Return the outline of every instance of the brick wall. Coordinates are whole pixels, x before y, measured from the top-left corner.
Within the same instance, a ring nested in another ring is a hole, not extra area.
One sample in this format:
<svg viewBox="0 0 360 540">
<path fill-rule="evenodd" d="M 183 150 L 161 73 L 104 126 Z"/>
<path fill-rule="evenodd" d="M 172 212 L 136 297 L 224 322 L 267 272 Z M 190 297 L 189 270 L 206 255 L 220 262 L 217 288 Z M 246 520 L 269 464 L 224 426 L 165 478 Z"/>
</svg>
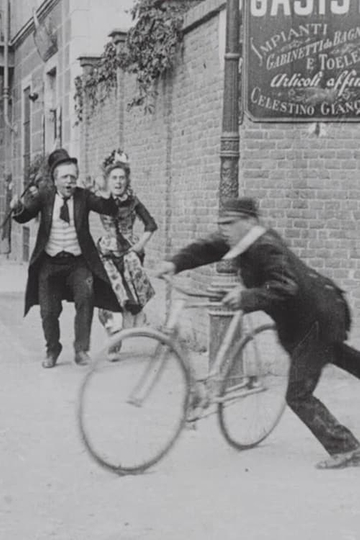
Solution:
<svg viewBox="0 0 360 540">
<path fill-rule="evenodd" d="M 150 270 L 161 260 L 195 237 L 206 234 L 214 227 L 217 211 L 217 199 L 220 165 L 219 160 L 223 80 L 223 75 L 219 53 L 219 17 L 215 15 L 186 33 L 183 47 L 175 71 L 158 83 L 158 94 L 154 113 L 146 115 L 138 110 L 126 111 L 126 104 L 132 97 L 135 83 L 131 77 L 122 75 L 123 96 L 119 92 L 92 117 L 90 121 L 82 126 L 81 167 L 84 175 L 89 174 L 95 177 L 102 173 L 98 165 L 110 151 L 119 144 L 130 154 L 133 188 L 139 197 L 156 219 L 159 229 L 147 247 L 146 265 Z M 207 314 L 196 313 L 189 318 L 188 330 L 195 327 L 204 341 L 207 335 Z M 210 284 L 212 272 L 208 267 L 191 273 L 193 286 Z M 102 233 L 96 218 L 91 226 L 95 237 Z M 195 10 L 188 22 L 200 19 L 203 14 L 201 10 Z M 207 3 L 206 15 L 210 6 L 219 9 L 223 2 L 212 1 Z"/>
<path fill-rule="evenodd" d="M 212 230 L 217 211 L 220 162 L 219 158 L 222 108 L 223 80 L 221 20 L 224 1 L 207 0 L 189 13 L 183 49 L 174 72 L 158 83 L 158 94 L 154 115 L 145 115 L 139 111 L 127 112 L 122 108 L 132 95 L 134 81 L 123 74 L 123 90 L 83 127 L 82 157 L 92 175 L 99 174 L 98 164 L 105 155 L 120 142 L 131 157 L 133 187 L 157 220 L 159 227 L 147 250 L 147 265 L 151 270 L 157 262 L 191 240 Z M 258 197 L 265 223 L 278 229 L 293 249 L 309 264 L 333 278 L 346 290 L 356 317 L 360 316 L 360 246 L 359 129 L 358 124 L 322 124 L 318 130 L 313 124 L 289 123 L 253 123 L 245 118 L 240 128 L 241 152 L 239 171 L 240 194 Z M 203 288 L 211 283 L 214 275 L 213 267 L 183 274 L 182 282 Z M 206 339 L 207 317 L 196 315 L 190 321 L 189 328 L 195 328 L 197 339 Z"/>
<path fill-rule="evenodd" d="M 359 124 L 322 124 L 319 134 L 314 133 L 313 125 L 295 124 L 254 124 L 246 120 L 241 130 L 241 184 L 243 194 L 259 197 L 262 213 L 267 222 L 282 233 L 291 247 L 309 264 L 337 281 L 345 289 L 358 319 L 360 310 L 360 223 L 360 194 L 359 183 L 360 153 Z"/>
</svg>

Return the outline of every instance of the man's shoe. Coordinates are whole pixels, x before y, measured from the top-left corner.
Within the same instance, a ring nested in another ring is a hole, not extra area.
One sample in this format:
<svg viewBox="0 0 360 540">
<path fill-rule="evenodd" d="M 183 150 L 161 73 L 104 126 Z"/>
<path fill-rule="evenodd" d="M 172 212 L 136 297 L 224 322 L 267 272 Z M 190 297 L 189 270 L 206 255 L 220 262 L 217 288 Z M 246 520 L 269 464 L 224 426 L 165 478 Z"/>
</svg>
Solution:
<svg viewBox="0 0 360 540">
<path fill-rule="evenodd" d="M 45 368 L 51 368 L 55 367 L 57 358 L 56 355 L 55 355 L 51 353 L 47 353 L 46 356 L 42 362 L 42 367 Z"/>
<path fill-rule="evenodd" d="M 84 366 L 88 365 L 91 361 L 90 357 L 87 351 L 78 351 L 75 353 L 75 357 L 74 360 L 76 364 L 80 366 Z"/>
<path fill-rule="evenodd" d="M 360 447 L 359 447 L 353 451 L 335 454 L 327 459 L 320 462 L 315 467 L 322 470 L 329 469 L 340 469 L 352 466 L 360 466 Z"/>
<path fill-rule="evenodd" d="M 45 358 L 42 363 L 42 367 L 45 368 L 51 368 L 55 367 L 58 358 L 62 350 L 62 348 L 61 343 L 57 352 L 52 352 L 48 351 Z"/>
</svg>

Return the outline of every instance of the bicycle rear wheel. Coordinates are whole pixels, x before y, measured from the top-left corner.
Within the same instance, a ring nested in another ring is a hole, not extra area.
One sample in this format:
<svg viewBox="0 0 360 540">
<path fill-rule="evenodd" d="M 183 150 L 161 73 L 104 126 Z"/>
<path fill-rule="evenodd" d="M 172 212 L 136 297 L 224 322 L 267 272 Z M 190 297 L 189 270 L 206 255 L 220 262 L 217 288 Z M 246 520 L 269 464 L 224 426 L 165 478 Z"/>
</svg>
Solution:
<svg viewBox="0 0 360 540">
<path fill-rule="evenodd" d="M 105 361 L 109 346 L 99 354 L 93 368 L 86 376 L 81 387 L 78 411 L 78 421 L 82 440 L 91 457 L 99 464 L 109 470 L 118 474 L 134 474 L 142 472 L 156 463 L 168 452 L 177 439 L 184 425 L 189 396 L 189 376 L 183 358 L 167 336 L 157 331 L 146 329 L 133 329 L 121 332 L 117 341 L 113 339 L 110 343 L 111 348 L 122 342 L 119 362 L 113 363 Z"/>
<path fill-rule="evenodd" d="M 278 424 L 286 405 L 285 398 L 288 382 L 289 358 L 278 342 L 276 333 L 273 325 L 262 325 L 242 340 L 229 363 L 223 380 L 218 408 L 218 415 L 220 430 L 229 444 L 240 450 L 254 447 L 266 438 Z"/>
</svg>

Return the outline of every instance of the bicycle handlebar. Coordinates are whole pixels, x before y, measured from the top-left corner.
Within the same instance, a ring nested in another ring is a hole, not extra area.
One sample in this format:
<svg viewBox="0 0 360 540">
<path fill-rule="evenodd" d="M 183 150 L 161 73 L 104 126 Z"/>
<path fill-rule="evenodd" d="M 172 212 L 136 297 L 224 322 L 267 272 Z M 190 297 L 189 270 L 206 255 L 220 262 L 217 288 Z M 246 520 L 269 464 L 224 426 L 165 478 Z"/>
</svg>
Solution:
<svg viewBox="0 0 360 540">
<path fill-rule="evenodd" d="M 163 279 L 175 290 L 189 297 L 206 298 L 206 299 L 213 298 L 218 301 L 222 299 L 222 298 L 225 293 L 220 292 L 220 294 L 195 291 L 184 288 L 174 283 L 174 281 L 170 276 L 164 275 L 160 277 Z"/>
</svg>

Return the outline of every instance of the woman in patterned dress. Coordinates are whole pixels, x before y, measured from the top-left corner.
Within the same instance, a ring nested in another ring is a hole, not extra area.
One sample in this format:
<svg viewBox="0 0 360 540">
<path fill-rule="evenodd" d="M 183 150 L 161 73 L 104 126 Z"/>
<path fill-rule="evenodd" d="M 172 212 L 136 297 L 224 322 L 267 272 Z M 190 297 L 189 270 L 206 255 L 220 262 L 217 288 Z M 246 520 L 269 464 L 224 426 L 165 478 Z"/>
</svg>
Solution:
<svg viewBox="0 0 360 540">
<path fill-rule="evenodd" d="M 144 256 L 144 248 L 157 228 L 156 222 L 142 203 L 133 192 L 130 183 L 130 170 L 126 154 L 114 151 L 112 162 L 108 163 L 105 169 L 106 188 L 116 200 L 118 207 L 118 214 L 114 217 L 100 216 L 105 232 L 98 242 L 99 254 L 118 300 L 121 310 L 121 314 L 115 313 L 105 310 L 99 310 L 99 319 L 110 336 L 117 331 L 144 323 L 144 315 L 142 309 L 153 295 L 154 291 L 142 267 Z M 134 233 L 134 224 L 137 218 L 144 224 L 144 233 L 138 238 Z M 109 361 L 117 361 L 119 349 L 109 351 Z"/>
</svg>

